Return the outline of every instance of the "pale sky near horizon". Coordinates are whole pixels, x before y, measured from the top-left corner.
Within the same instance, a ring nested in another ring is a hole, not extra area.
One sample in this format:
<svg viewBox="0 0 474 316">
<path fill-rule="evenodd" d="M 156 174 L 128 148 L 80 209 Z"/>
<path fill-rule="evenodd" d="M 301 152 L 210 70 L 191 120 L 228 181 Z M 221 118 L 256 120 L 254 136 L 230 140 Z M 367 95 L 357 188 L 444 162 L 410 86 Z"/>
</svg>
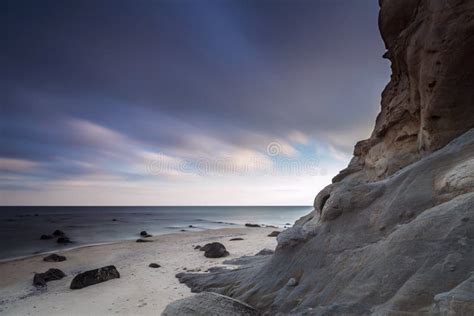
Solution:
<svg viewBox="0 0 474 316">
<path fill-rule="evenodd" d="M 273 1 L 201 0 L 124 0 L 44 1 L 8 0 L 2 2 L 1 14 L 3 42 L 0 63 L 2 88 L 0 126 L 0 205 L 311 205 L 317 192 L 330 183 L 333 176 L 348 164 L 355 141 L 369 137 L 379 109 L 380 95 L 389 78 L 389 63 L 381 57 L 385 51 L 377 26 L 378 2 L 371 0 L 277 0 Z"/>
</svg>

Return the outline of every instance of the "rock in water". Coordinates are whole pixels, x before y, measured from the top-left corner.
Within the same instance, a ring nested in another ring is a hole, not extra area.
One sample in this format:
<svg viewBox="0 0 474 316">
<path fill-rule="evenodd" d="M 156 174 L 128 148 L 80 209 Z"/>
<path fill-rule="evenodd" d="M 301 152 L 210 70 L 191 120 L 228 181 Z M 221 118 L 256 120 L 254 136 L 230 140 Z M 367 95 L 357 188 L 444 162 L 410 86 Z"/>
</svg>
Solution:
<svg viewBox="0 0 474 316">
<path fill-rule="evenodd" d="M 66 257 L 64 256 L 59 255 L 55 254 L 51 254 L 43 258 L 43 261 L 48 262 L 61 262 L 66 260 Z"/>
<path fill-rule="evenodd" d="M 59 280 L 66 276 L 61 270 L 57 269 L 50 269 L 43 273 L 37 273 L 34 275 L 33 284 L 38 287 L 43 287 L 47 285 L 46 283 L 50 281 L 57 280 Z"/>
<path fill-rule="evenodd" d="M 53 233 L 53 236 L 57 237 L 61 236 L 65 236 L 65 233 L 63 231 L 59 230 L 55 230 Z"/>
<path fill-rule="evenodd" d="M 140 234 L 140 236 L 144 236 L 143 237 L 150 235 L 145 231 L 141 231 Z"/>
<path fill-rule="evenodd" d="M 115 266 L 112 265 L 84 272 L 79 274 L 75 276 L 71 283 L 70 288 L 73 289 L 80 289 L 89 286 L 107 281 L 116 278 L 120 278 L 120 275 Z"/>
<path fill-rule="evenodd" d="M 229 252 L 228 252 L 223 244 L 216 242 L 211 243 L 207 244 L 200 249 L 201 250 L 205 251 L 204 256 L 210 258 L 217 258 L 224 257 L 229 255 Z"/>
<path fill-rule="evenodd" d="M 232 238 L 228 240 L 230 241 L 241 241 L 245 239 L 238 237 L 236 238 Z"/>
<path fill-rule="evenodd" d="M 220 294 L 209 292 L 203 292 L 174 302 L 168 305 L 163 312 L 161 316 L 179 316 L 186 315 L 203 316 L 216 315 L 255 316 L 260 315 L 258 311 L 252 307 L 242 302 Z"/>
<path fill-rule="evenodd" d="M 57 243 L 61 244 L 65 244 L 72 243 L 72 241 L 67 237 L 60 237 L 57 239 Z"/>
<path fill-rule="evenodd" d="M 41 235 L 40 239 L 43 240 L 50 240 L 54 238 L 52 235 L 48 235 L 42 234 L 44 235 Z"/>
<path fill-rule="evenodd" d="M 281 233 L 278 231 L 274 231 L 272 232 L 267 236 L 270 237 L 276 237 Z"/>
<path fill-rule="evenodd" d="M 391 61 L 392 73 L 390 82 L 382 93 L 381 110 L 370 138 L 356 144 L 352 161 L 334 180 L 315 197 L 313 212 L 297 220 L 293 227 L 279 234 L 275 254 L 268 260 L 263 256 L 258 256 L 263 262 L 216 274 L 181 275 L 181 279 L 195 291 L 218 290 L 222 293 L 247 302 L 268 315 L 306 314 L 315 315 L 417 315 L 429 312 L 456 315 L 472 315 L 470 299 L 472 292 L 463 282 L 469 278 L 474 266 L 474 118 L 473 102 L 474 98 L 474 1 L 408 0 L 380 0 L 379 25 L 387 51 L 385 57 Z M 297 286 L 285 286 L 290 278 L 297 280 Z"/>
</svg>

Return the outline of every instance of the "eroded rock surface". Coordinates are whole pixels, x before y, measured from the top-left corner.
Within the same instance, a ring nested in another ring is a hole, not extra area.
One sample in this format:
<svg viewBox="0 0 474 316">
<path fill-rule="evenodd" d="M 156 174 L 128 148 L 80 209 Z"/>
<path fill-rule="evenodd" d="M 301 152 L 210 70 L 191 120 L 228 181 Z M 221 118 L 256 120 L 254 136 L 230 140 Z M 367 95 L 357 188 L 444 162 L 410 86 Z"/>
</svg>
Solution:
<svg viewBox="0 0 474 316">
<path fill-rule="evenodd" d="M 258 311 L 244 303 L 228 297 L 214 293 L 208 292 L 204 292 L 193 296 L 179 300 L 168 305 L 162 314 L 164 316 L 180 316 L 184 315 L 207 316 L 212 315 L 255 316 L 259 315 Z"/>
<path fill-rule="evenodd" d="M 206 274 L 183 274 L 177 276 L 195 291 L 211 291 L 237 298 L 268 314 L 339 315 L 437 315 L 441 312 L 456 315 L 458 307 L 466 315 L 474 315 L 471 302 L 464 299 L 472 295 L 470 276 L 474 269 L 474 59 L 474 1 L 460 0 L 381 0 L 379 24 L 387 50 L 385 56 L 392 62 L 392 78 L 382 94 L 381 110 L 370 139 L 357 143 L 351 164 L 315 197 L 313 212 L 297 220 L 293 227 L 280 233 L 275 253 L 260 260 L 249 257 L 240 260 L 236 269 Z"/>
</svg>

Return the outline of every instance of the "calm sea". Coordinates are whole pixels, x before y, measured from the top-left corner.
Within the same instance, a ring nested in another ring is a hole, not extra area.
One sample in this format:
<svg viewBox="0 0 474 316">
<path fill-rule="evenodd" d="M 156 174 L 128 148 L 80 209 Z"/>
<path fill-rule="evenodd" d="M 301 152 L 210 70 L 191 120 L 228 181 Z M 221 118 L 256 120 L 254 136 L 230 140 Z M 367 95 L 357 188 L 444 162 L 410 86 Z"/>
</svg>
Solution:
<svg viewBox="0 0 474 316">
<path fill-rule="evenodd" d="M 308 206 L 294 206 L 262 207 L 257 207 L 0 207 L 0 260 L 25 256 L 68 248 L 94 244 L 136 239 L 142 229 L 154 235 L 185 231 L 199 231 L 227 227 L 237 227 L 249 223 L 265 224 L 283 227 L 288 223 L 292 223 L 300 217 L 310 212 L 312 208 Z M 58 245 L 54 240 L 40 240 L 41 234 L 50 234 L 57 229 L 63 230 L 74 243 L 67 245 Z"/>
</svg>

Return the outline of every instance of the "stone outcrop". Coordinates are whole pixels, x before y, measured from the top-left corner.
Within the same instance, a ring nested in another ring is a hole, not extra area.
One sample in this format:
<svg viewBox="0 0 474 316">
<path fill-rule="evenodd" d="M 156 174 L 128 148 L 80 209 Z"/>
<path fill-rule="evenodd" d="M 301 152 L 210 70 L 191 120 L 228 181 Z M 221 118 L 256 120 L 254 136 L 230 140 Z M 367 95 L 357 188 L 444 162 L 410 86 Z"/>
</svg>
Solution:
<svg viewBox="0 0 474 316">
<path fill-rule="evenodd" d="M 392 62 L 392 77 L 382 94 L 381 110 L 370 138 L 356 144 L 352 161 L 315 199 L 313 212 L 299 219 L 293 226 L 277 235 L 278 245 L 274 254 L 259 261 L 244 259 L 240 268 L 206 274 L 179 274 L 179 279 L 196 291 L 210 291 L 227 295 L 245 302 L 267 314 L 342 315 L 404 315 L 408 314 L 435 315 L 456 315 L 460 309 L 466 315 L 474 314 L 470 274 L 474 269 L 474 57 L 474 1 L 460 0 L 380 0 L 379 26 L 387 49 L 385 56 Z"/>
<path fill-rule="evenodd" d="M 244 303 L 228 297 L 214 293 L 204 292 L 191 297 L 179 300 L 168 305 L 162 314 L 164 316 L 170 316 L 193 315 L 197 316 L 220 315 L 256 316 L 259 315 L 258 311 Z"/>
<path fill-rule="evenodd" d="M 379 27 L 388 52 L 383 55 L 391 61 L 392 74 L 391 79 L 382 94 L 382 108 L 377 118 L 374 130 L 370 138 L 360 142 L 355 146 L 354 157 L 349 167 L 341 172 L 333 181 L 337 182 L 350 175 L 365 180 L 382 179 L 411 163 L 442 147 L 474 126 L 474 35 L 474 2 L 463 0 L 380 0 L 381 8 L 379 18 Z"/>
</svg>

